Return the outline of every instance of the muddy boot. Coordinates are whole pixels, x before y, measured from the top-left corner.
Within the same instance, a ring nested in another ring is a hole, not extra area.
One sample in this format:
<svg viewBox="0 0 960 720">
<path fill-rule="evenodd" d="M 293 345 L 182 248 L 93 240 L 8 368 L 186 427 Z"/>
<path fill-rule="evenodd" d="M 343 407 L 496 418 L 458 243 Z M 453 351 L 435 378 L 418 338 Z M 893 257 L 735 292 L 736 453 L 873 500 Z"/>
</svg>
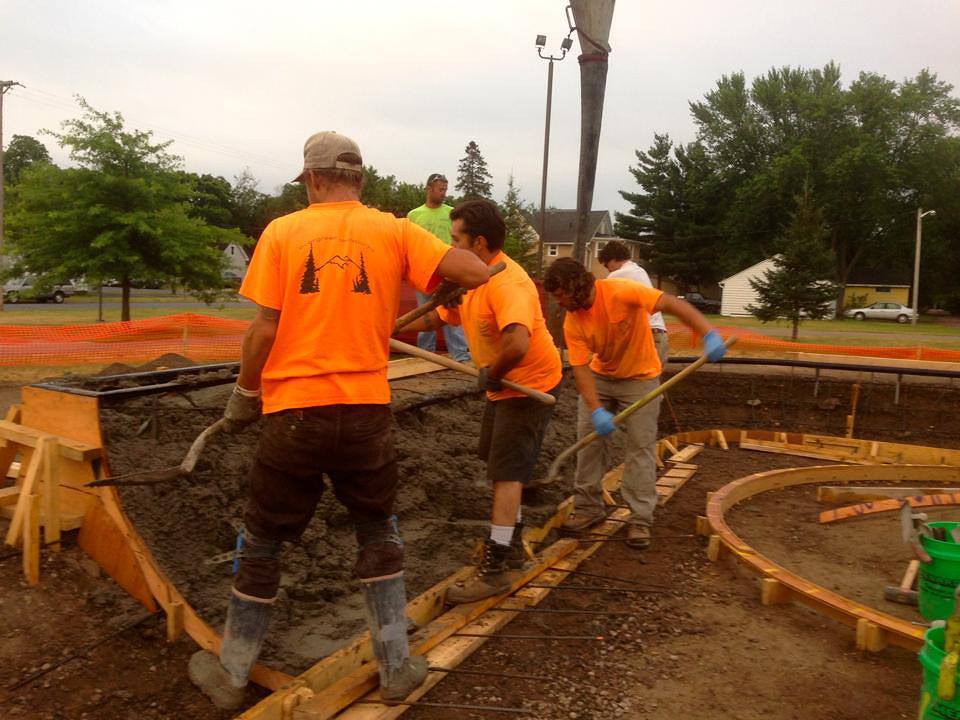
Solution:
<svg viewBox="0 0 960 720">
<path fill-rule="evenodd" d="M 561 527 L 562 532 L 573 533 L 581 532 L 606 520 L 607 515 L 605 510 L 601 508 L 593 510 L 575 510 L 564 522 Z"/>
<path fill-rule="evenodd" d="M 251 670 L 260 652 L 271 614 L 273 600 L 261 601 L 241 597 L 234 591 L 230 597 L 226 622 L 219 660 L 211 653 L 203 651 L 194 654 L 189 663 L 189 677 L 211 700 L 219 709 L 235 709 L 242 704 L 244 690 Z"/>
<path fill-rule="evenodd" d="M 645 549 L 650 546 L 651 536 L 650 528 L 645 526 L 633 525 L 628 525 L 628 531 L 626 543 L 627 546 L 634 549 Z"/>
<path fill-rule="evenodd" d="M 525 564 L 527 560 L 527 556 L 523 543 L 523 522 L 520 521 L 515 524 L 510 545 L 510 551 L 507 557 L 507 566 L 511 569 L 521 569 Z"/>
<path fill-rule="evenodd" d="M 508 591 L 518 573 L 509 569 L 508 558 L 511 552 L 511 546 L 498 544 L 488 538 L 483 547 L 483 554 L 475 576 L 469 580 L 449 587 L 446 593 L 446 602 L 453 605 L 473 602 Z"/>
<path fill-rule="evenodd" d="M 406 596 L 403 578 L 401 576 L 377 581 L 363 581 L 364 596 L 374 653 L 378 660 L 381 698 L 387 701 L 402 700 L 423 683 L 428 671 L 427 660 L 422 657 L 410 657 L 407 636 L 408 621 L 405 615 Z"/>
</svg>

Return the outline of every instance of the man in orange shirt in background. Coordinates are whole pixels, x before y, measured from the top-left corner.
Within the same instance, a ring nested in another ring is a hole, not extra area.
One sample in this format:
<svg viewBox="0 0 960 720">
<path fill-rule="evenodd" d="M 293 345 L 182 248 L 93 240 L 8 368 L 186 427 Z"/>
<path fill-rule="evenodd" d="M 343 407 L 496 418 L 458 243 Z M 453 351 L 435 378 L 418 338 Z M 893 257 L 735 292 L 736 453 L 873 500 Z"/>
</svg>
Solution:
<svg viewBox="0 0 960 720">
<path fill-rule="evenodd" d="M 387 376 L 388 343 L 399 305 L 400 284 L 404 278 L 425 293 L 454 284 L 473 289 L 488 279 L 488 268 L 472 253 L 452 248 L 413 223 L 364 206 L 359 202 L 363 165 L 358 145 L 345 136 L 321 131 L 305 143 L 303 172 L 296 178 L 306 186 L 310 207 L 272 221 L 262 234 L 240 292 L 260 307 L 243 340 L 240 373 L 224 414 L 228 431 L 237 432 L 258 419 L 264 412 L 263 430 L 249 477 L 249 499 L 244 519 L 244 548 L 230 598 L 220 657 L 205 651 L 196 652 L 189 664 L 190 678 L 223 710 L 241 706 L 245 686 L 261 647 L 281 580 L 279 553 L 283 541 L 298 541 L 312 517 L 324 488 L 325 473 L 355 525 L 358 547 L 355 571 L 362 582 L 374 651 L 379 662 L 381 696 L 390 701 L 404 698 L 427 676 L 426 660 L 408 656 L 402 543 L 392 511 L 398 483 Z"/>
<path fill-rule="evenodd" d="M 649 315 L 662 311 L 676 316 L 704 339 L 705 352 L 712 363 L 721 359 L 727 350 L 722 340 L 703 315 L 687 302 L 631 280 L 619 279 L 597 280 L 583 265 L 572 258 L 560 258 L 551 265 L 544 278 L 544 287 L 566 311 L 564 333 L 578 393 L 578 434 L 581 439 L 593 430 L 605 437 L 614 432 L 614 414 L 657 388 L 661 365 L 649 324 Z M 657 500 L 655 450 L 660 397 L 633 413 L 624 423 L 627 439 L 621 493 L 630 510 L 627 545 L 640 550 L 650 544 L 650 529 Z M 609 450 L 605 438 L 587 445 L 578 454 L 575 481 L 575 509 L 562 528 L 572 532 L 582 531 L 607 518 L 601 483 Z"/>
<path fill-rule="evenodd" d="M 453 247 L 471 251 L 489 267 L 503 261 L 507 268 L 489 279 L 486 284 L 466 293 L 458 309 L 438 308 L 408 327 L 415 330 L 436 329 L 446 324 L 463 326 L 472 358 L 479 369 L 478 385 L 487 397 L 480 433 L 478 455 L 487 462 L 487 476 L 493 487 L 491 529 L 475 578 L 447 590 L 446 600 L 454 604 L 471 602 L 504 592 L 512 583 L 515 570 L 523 565 L 521 502 L 522 488 L 532 480 L 543 437 L 554 408 L 500 385 L 502 378 L 556 396 L 562 379 L 561 361 L 545 323 L 535 285 L 525 271 L 502 251 L 506 233 L 505 223 L 495 205 L 487 200 L 464 201 L 451 212 Z"/>
</svg>

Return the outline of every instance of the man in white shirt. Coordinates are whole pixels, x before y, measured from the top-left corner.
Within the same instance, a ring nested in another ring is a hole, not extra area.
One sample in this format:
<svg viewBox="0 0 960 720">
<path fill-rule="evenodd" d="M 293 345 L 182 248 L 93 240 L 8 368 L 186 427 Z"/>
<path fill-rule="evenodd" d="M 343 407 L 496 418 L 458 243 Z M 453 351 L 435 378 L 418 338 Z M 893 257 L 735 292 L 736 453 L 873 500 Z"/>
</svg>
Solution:
<svg viewBox="0 0 960 720">
<path fill-rule="evenodd" d="M 599 261 L 609 272 L 608 278 L 617 278 L 633 280 L 649 287 L 653 287 L 648 274 L 645 270 L 631 259 L 631 251 L 625 244 L 618 241 L 609 241 L 601 249 L 598 256 Z M 657 312 L 649 316 L 649 322 L 653 336 L 655 345 L 661 364 L 665 366 L 669 350 L 669 345 L 666 327 L 661 313 Z"/>
</svg>

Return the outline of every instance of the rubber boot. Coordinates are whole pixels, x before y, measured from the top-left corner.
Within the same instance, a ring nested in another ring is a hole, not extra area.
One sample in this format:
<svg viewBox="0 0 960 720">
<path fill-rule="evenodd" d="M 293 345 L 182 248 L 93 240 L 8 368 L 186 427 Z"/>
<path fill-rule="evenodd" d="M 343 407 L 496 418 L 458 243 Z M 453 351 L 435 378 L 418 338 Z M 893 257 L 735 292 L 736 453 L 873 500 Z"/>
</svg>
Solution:
<svg viewBox="0 0 960 720">
<path fill-rule="evenodd" d="M 363 581 L 364 596 L 374 653 L 378 660 L 380 680 L 380 696 L 387 701 L 402 700 L 423 683 L 428 671 L 427 660 L 422 657 L 410 657 L 407 635 L 408 622 L 405 615 L 406 593 L 402 576 L 373 581 Z"/>
<path fill-rule="evenodd" d="M 251 670 L 260 652 L 270 618 L 273 601 L 258 601 L 241 597 L 234 591 L 230 597 L 226 624 L 219 659 L 208 651 L 199 651 L 192 656 L 188 668 L 190 678 L 219 709 L 234 710 L 242 705 L 245 687 Z"/>
<path fill-rule="evenodd" d="M 524 528 L 522 520 L 515 524 L 512 537 L 511 536 L 510 550 L 506 560 L 508 568 L 516 570 L 521 568 L 525 565 L 527 558 L 526 552 L 523 545 L 523 532 Z"/>
</svg>

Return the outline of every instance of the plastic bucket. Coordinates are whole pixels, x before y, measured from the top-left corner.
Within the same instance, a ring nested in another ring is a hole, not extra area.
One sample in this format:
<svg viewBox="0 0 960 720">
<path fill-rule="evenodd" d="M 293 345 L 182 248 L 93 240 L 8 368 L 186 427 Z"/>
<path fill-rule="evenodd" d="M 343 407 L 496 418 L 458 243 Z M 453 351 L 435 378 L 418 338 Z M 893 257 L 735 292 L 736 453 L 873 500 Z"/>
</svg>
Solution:
<svg viewBox="0 0 960 720">
<path fill-rule="evenodd" d="M 954 613 L 955 598 L 954 593 L 960 582 L 960 545 L 950 540 L 941 541 L 926 537 L 921 537 L 922 546 L 932 558 L 931 563 L 921 563 L 918 583 L 919 595 L 918 602 L 920 615 L 929 620 L 945 619 Z M 960 526 L 960 522 L 931 522 L 929 527 L 943 527 L 950 538 L 950 532 L 954 527 Z"/>
<path fill-rule="evenodd" d="M 919 660 L 923 668 L 923 682 L 918 716 L 919 720 L 960 720 L 960 689 L 956 690 L 954 700 L 943 700 L 938 697 L 937 688 L 940 672 L 940 667 L 946 654 L 943 649 L 944 635 L 944 628 L 938 627 L 927 630 L 924 636 L 924 645 L 919 654 Z"/>
</svg>

